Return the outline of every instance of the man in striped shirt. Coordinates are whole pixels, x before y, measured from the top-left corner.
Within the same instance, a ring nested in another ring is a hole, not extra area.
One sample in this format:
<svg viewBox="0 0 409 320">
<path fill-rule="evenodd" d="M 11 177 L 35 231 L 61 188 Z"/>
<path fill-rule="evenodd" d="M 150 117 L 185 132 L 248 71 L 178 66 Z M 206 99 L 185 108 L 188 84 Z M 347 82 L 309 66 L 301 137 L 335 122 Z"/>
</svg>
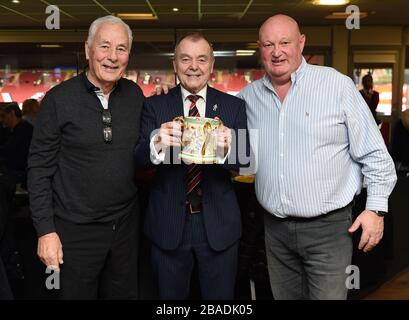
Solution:
<svg viewBox="0 0 409 320">
<path fill-rule="evenodd" d="M 256 194 L 265 211 L 265 240 L 271 286 L 275 299 L 347 299 L 346 270 L 351 263 L 352 249 L 352 233 L 362 227 L 362 234 L 358 248 L 366 252 L 374 248 L 383 237 L 383 215 L 388 211 L 388 198 L 396 182 L 394 166 L 374 120 L 368 108 L 351 79 L 331 68 L 309 65 L 302 56 L 306 36 L 301 34 L 297 22 L 290 17 L 283 15 L 276 15 L 268 19 L 260 28 L 258 42 L 266 74 L 263 78 L 244 88 L 238 96 L 246 101 L 249 130 L 257 132 L 258 138 L 250 140 L 258 161 L 258 169 L 256 173 Z M 355 195 L 359 194 L 364 176 L 368 195 L 365 209 L 352 224 L 352 202 Z"/>
</svg>

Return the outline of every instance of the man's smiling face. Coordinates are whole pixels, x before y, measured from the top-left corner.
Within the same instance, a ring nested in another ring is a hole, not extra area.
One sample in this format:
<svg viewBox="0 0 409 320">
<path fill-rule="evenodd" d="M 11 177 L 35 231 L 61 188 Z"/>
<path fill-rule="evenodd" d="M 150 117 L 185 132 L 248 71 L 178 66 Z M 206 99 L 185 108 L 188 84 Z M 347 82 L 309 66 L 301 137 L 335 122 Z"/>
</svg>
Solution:
<svg viewBox="0 0 409 320">
<path fill-rule="evenodd" d="M 176 72 L 182 86 L 191 93 L 196 93 L 206 86 L 212 72 L 213 72 L 214 58 L 212 54 L 212 49 L 206 40 L 202 39 L 195 41 L 189 38 L 186 38 L 181 41 L 176 49 L 174 62 L 173 63 L 175 72 Z"/>
<path fill-rule="evenodd" d="M 129 51 L 130 45 L 127 31 L 123 26 L 109 23 L 106 23 L 99 26 L 91 42 L 85 44 L 86 57 L 89 63 L 89 68 L 88 79 L 96 86 L 101 88 L 112 86 L 122 77 L 128 64 L 129 56 Z"/>
</svg>

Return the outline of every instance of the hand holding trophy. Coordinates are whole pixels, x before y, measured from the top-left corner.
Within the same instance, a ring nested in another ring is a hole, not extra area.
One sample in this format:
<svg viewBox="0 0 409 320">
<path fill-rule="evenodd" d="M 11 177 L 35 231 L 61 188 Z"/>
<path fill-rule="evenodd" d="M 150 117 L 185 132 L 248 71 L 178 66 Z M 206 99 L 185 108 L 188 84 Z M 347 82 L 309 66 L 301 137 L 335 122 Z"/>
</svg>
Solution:
<svg viewBox="0 0 409 320">
<path fill-rule="evenodd" d="M 231 139 L 230 129 L 224 126 L 222 122 L 218 117 L 214 119 L 202 117 L 177 117 L 172 121 L 180 124 L 182 131 L 181 141 L 182 149 L 180 156 L 185 163 L 208 164 L 212 164 L 217 163 L 217 151 L 220 146 L 223 150 L 227 144 L 227 149 Z"/>
</svg>

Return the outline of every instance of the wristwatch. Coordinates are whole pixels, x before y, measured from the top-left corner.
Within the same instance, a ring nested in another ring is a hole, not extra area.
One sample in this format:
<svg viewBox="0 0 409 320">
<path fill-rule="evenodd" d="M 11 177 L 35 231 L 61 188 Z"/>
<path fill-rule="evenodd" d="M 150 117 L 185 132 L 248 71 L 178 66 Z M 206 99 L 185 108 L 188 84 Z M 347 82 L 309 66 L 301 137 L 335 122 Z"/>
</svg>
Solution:
<svg viewBox="0 0 409 320">
<path fill-rule="evenodd" d="M 383 217 L 388 213 L 384 211 L 380 211 L 374 210 L 373 212 L 378 215 L 378 216 Z"/>
</svg>

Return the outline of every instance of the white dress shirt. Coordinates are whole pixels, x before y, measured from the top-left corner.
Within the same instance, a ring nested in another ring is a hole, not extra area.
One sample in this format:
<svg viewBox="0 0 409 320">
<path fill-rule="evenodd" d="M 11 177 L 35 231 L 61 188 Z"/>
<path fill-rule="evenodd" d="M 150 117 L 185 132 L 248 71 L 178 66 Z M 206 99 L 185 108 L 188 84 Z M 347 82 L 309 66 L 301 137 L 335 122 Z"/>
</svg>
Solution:
<svg viewBox="0 0 409 320">
<path fill-rule="evenodd" d="M 255 183 L 257 198 L 266 210 L 279 217 L 315 217 L 343 207 L 350 203 L 361 188 L 364 175 L 368 184 L 366 210 L 388 211 L 388 198 L 396 182 L 396 176 L 394 164 L 387 150 L 380 132 L 366 103 L 350 78 L 338 72 L 333 68 L 310 65 L 303 59 L 301 65 L 291 76 L 291 87 L 282 103 L 268 76 L 254 82 L 241 90 L 238 96 L 246 101 L 246 108 L 249 130 L 258 132 L 256 140 L 251 137 L 250 142 L 258 162 Z"/>
</svg>

